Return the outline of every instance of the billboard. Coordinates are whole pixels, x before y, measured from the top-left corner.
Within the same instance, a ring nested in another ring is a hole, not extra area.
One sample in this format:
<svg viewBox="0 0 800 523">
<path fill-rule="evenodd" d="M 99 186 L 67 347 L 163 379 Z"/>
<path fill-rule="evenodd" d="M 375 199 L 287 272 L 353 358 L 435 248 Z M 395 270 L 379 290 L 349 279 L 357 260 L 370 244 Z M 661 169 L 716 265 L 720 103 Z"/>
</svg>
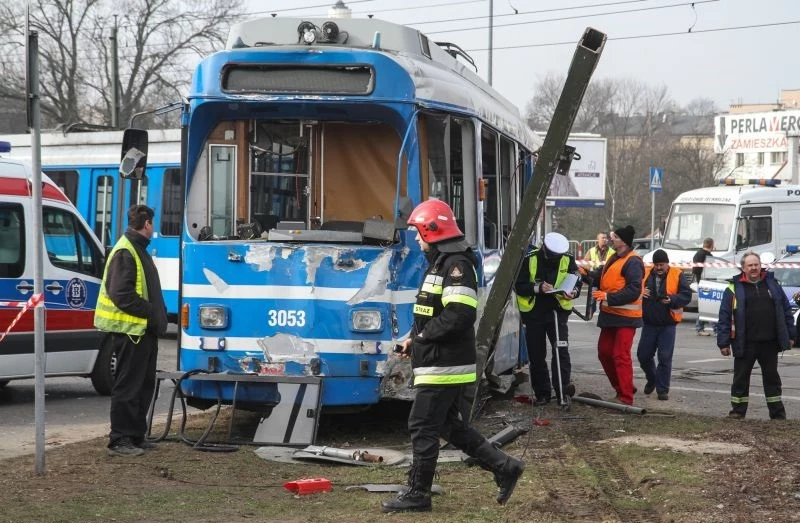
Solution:
<svg viewBox="0 0 800 523">
<path fill-rule="evenodd" d="M 787 151 L 788 147 L 787 133 L 792 134 L 800 132 L 800 110 L 789 110 L 758 113 L 726 114 L 715 117 L 715 139 L 714 144 L 716 153 L 734 153 L 757 152 Z"/>
<path fill-rule="evenodd" d="M 604 207 L 605 196 L 607 139 L 596 134 L 582 133 L 574 133 L 569 136 L 567 144 L 576 148 L 576 158 L 572 162 L 567 176 L 555 175 L 547 196 L 547 206 L 564 207 Z M 544 138 L 544 133 L 537 133 Z"/>
</svg>

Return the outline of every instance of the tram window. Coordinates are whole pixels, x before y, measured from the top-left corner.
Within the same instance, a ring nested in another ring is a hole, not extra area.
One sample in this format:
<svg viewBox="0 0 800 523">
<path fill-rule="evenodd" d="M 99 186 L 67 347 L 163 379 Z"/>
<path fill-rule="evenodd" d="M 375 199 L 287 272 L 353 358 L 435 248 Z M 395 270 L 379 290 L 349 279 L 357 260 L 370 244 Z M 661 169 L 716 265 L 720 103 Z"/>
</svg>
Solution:
<svg viewBox="0 0 800 523">
<path fill-rule="evenodd" d="M 474 128 L 470 120 L 443 115 L 425 114 L 421 121 L 424 126 L 423 130 L 425 143 L 423 155 L 423 170 L 427 175 L 427 186 L 423 188 L 423 198 L 437 198 L 447 202 L 453 210 L 457 220 L 470 243 L 474 243 L 477 236 L 475 218 L 476 201 L 475 184 L 476 175 L 475 168 L 475 137 Z M 465 183 L 465 179 L 474 182 Z"/>
<path fill-rule="evenodd" d="M 169 168 L 164 170 L 162 196 L 160 232 L 162 236 L 176 236 L 180 235 L 181 214 L 183 205 L 182 204 L 183 199 L 180 190 L 180 169 L 174 168 Z"/>
<path fill-rule="evenodd" d="M 236 147 L 224 145 L 210 145 L 209 156 L 210 168 L 209 166 L 210 186 L 209 202 L 211 234 L 218 237 L 230 237 L 234 232 L 235 219 L 234 214 L 235 190 L 234 186 Z"/>
<path fill-rule="evenodd" d="M 458 219 L 463 219 L 464 204 L 463 199 L 464 154 L 467 152 L 464 147 L 465 121 L 447 116 L 426 115 L 426 127 L 428 143 L 428 158 L 429 180 L 428 196 L 448 202 Z M 469 154 L 468 163 L 472 158 L 472 146 L 468 147 Z"/>
<path fill-rule="evenodd" d="M 87 231 L 83 230 L 79 223 L 72 214 L 60 209 L 45 207 L 43 211 L 43 228 L 45 248 L 50 261 L 54 266 L 98 277 L 101 276 L 100 254 L 97 248 L 93 246 Z"/>
<path fill-rule="evenodd" d="M 136 205 L 147 205 L 147 200 L 148 178 L 146 174 L 139 180 L 131 180 L 129 196 L 129 207 Z"/>
<path fill-rule="evenodd" d="M 488 248 L 496 250 L 499 246 L 498 229 L 501 222 L 500 215 L 498 173 L 498 136 L 489 129 L 484 128 L 481 134 L 482 156 L 482 174 L 486 190 L 484 205 L 483 227 L 484 233 L 484 245 Z"/>
<path fill-rule="evenodd" d="M 77 206 L 79 172 L 76 170 L 43 170 L 65 194 L 72 203 Z"/>
<path fill-rule="evenodd" d="M 505 242 L 511 228 L 515 214 L 515 206 L 513 200 L 512 181 L 512 171 L 514 167 L 515 149 L 514 143 L 504 138 L 501 138 L 500 147 L 500 221 L 497 226 L 501 232 L 501 241 Z"/>
<path fill-rule="evenodd" d="M 23 221 L 23 210 L 21 205 L 14 204 L 10 205 L 0 205 L 0 278 L 19 278 L 23 273 L 25 266 L 25 229 Z"/>
<path fill-rule="evenodd" d="M 113 180 L 111 176 L 101 176 L 97 180 L 95 203 L 96 207 L 95 210 L 94 231 L 97 237 L 101 239 L 102 244 L 106 247 L 110 246 L 112 241 L 111 234 L 111 219 L 114 207 Z"/>
<path fill-rule="evenodd" d="M 274 228 L 278 221 L 301 221 L 305 223 L 308 215 L 309 155 L 309 139 L 311 132 L 310 127 L 299 122 L 287 123 L 260 122 L 256 125 L 251 146 L 251 164 L 250 207 L 253 220 L 258 222 L 266 230 Z"/>
</svg>

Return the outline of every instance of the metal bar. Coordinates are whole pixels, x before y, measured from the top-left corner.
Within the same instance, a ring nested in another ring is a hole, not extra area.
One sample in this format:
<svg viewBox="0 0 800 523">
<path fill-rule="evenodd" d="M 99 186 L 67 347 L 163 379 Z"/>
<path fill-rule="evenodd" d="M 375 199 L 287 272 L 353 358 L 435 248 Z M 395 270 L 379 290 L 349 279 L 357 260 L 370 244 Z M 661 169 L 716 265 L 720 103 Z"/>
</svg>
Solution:
<svg viewBox="0 0 800 523">
<path fill-rule="evenodd" d="M 646 414 L 646 409 L 613 402 L 609 401 L 601 400 L 579 396 L 572 397 L 572 402 L 582 403 L 594 406 L 608 408 L 621 411 L 627 413 L 638 414 L 642 415 Z"/>
<path fill-rule="evenodd" d="M 567 78 L 545 139 L 539 152 L 531 180 L 524 194 L 521 206 L 511 232 L 478 326 L 476 337 L 477 353 L 477 375 L 480 381 L 499 327 L 502 323 L 502 316 L 525 251 L 553 178 L 560 157 L 564 149 L 576 115 L 593 72 L 597 64 L 606 40 L 605 34 L 592 28 L 587 28 L 581 38 L 574 54 Z M 479 394 L 475 391 L 472 404 L 471 418 L 476 417 Z"/>
</svg>

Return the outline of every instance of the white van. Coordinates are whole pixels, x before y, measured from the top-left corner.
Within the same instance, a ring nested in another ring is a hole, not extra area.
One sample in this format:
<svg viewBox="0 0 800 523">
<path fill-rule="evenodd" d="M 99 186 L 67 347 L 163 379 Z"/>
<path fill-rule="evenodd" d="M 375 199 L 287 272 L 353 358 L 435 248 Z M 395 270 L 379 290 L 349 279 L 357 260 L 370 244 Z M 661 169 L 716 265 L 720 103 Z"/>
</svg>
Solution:
<svg viewBox="0 0 800 523">
<path fill-rule="evenodd" d="M 786 244 L 800 244 L 800 185 L 781 185 L 779 180 L 726 180 L 724 185 L 693 190 L 682 193 L 674 200 L 667 221 L 661 247 L 667 252 L 671 263 L 691 263 L 694 255 L 701 246 L 704 238 L 709 237 L 714 238 L 715 246 L 712 256 L 736 263 L 744 252 L 750 250 L 760 253 L 772 253 L 776 259 L 785 254 Z M 695 295 L 687 309 L 696 309 L 697 302 Z M 652 252 L 644 256 L 645 262 L 652 261 Z M 691 267 L 686 266 L 687 277 L 691 278 Z"/>
<path fill-rule="evenodd" d="M 42 231 L 33 230 L 33 201 L 31 189 L 32 175 L 30 166 L 23 162 L 0 155 L 0 335 L 7 330 L 21 309 L 21 305 L 34 295 L 34 234 L 43 234 L 46 254 L 43 260 L 44 272 L 43 293 L 46 322 L 45 336 L 46 376 L 85 376 L 90 378 L 95 389 L 102 394 L 110 394 L 113 381 L 113 354 L 102 346 L 102 334 L 93 327 L 94 311 L 104 268 L 104 253 L 101 245 L 87 224 L 61 190 L 46 176 L 42 175 Z M 29 309 L 0 343 L 0 387 L 4 387 L 12 380 L 30 378 L 34 376 L 34 313 Z M 8 142 L 0 142 L 0 153 L 8 153 L 10 149 Z"/>
</svg>

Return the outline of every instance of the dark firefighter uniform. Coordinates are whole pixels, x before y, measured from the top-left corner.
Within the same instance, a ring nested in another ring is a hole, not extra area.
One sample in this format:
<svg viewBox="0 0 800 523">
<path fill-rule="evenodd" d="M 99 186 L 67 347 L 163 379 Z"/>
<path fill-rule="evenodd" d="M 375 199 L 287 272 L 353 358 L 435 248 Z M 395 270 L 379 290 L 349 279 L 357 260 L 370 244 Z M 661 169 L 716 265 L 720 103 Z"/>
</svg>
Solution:
<svg viewBox="0 0 800 523">
<path fill-rule="evenodd" d="M 413 460 L 409 475 L 409 490 L 382 504 L 383 512 L 431 510 L 430 493 L 436 467 L 441 437 L 475 459 L 482 468 L 493 472 L 499 489 L 497 501 L 502 504 L 507 501 L 524 469 L 524 464 L 497 449 L 469 424 L 469 403 L 466 399 L 465 387 L 476 381 L 476 343 L 474 329 L 478 308 L 476 258 L 457 225 L 451 209 L 440 200 L 429 200 L 417 206 L 409 219 L 409 224 L 416 226 L 429 264 L 418 293 L 413 310 L 410 351 L 415 397 L 409 416 L 408 424 L 412 442 Z"/>
</svg>

